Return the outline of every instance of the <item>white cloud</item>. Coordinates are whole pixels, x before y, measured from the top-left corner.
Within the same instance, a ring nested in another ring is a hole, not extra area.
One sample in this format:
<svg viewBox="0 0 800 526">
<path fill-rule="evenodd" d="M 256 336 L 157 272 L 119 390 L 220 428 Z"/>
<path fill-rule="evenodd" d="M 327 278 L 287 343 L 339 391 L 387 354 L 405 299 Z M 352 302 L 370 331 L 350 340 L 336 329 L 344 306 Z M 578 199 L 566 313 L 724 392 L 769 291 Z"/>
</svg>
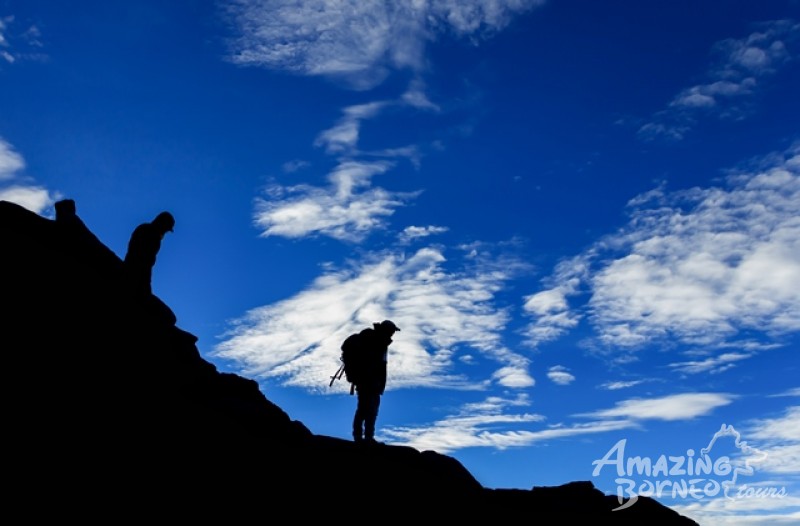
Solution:
<svg viewBox="0 0 800 526">
<path fill-rule="evenodd" d="M 544 290 L 526 297 L 523 309 L 534 318 L 534 322 L 525 330 L 529 343 L 534 346 L 547 341 L 553 340 L 579 324 L 582 315 L 569 309 L 567 297 L 578 293 L 578 288 L 585 277 L 588 269 L 584 256 L 580 256 L 559 264 L 550 280 L 557 283 L 553 288 Z"/>
<path fill-rule="evenodd" d="M 792 388 L 787 391 L 773 395 L 771 396 L 776 397 L 782 397 L 786 396 L 791 397 L 800 397 L 800 387 L 796 388 Z"/>
<path fill-rule="evenodd" d="M 655 341 L 667 339 L 704 347 L 711 352 L 738 346 L 752 350 L 753 339 L 739 336 L 753 330 L 770 340 L 763 344 L 779 343 L 781 335 L 800 330 L 800 269 L 800 145 L 796 145 L 782 155 L 772 156 L 759 168 L 729 176 L 727 187 L 694 189 L 670 194 L 660 189 L 631 200 L 632 216 L 630 223 L 618 233 L 602 239 L 583 254 L 561 264 L 546 282 L 547 289 L 528 297 L 524 309 L 534 318 L 527 331 L 532 345 L 560 336 L 584 315 L 595 330 L 597 341 L 621 354 Z M 678 364 L 688 373 L 738 361 L 744 353 L 730 352 L 706 362 Z M 569 304 L 583 294 L 589 299 L 581 310 Z"/>
<path fill-rule="evenodd" d="M 0 56 L 9 63 L 14 63 L 16 59 L 7 49 L 9 45 L 8 39 L 5 36 L 7 32 L 8 24 L 13 21 L 13 17 L 8 16 L 0 18 Z M 0 139 L 0 147 L 3 145 Z M 0 169 L 0 178 L 2 173 Z"/>
<path fill-rule="evenodd" d="M 381 430 L 381 435 L 394 444 L 413 447 L 421 451 L 432 450 L 443 454 L 468 447 L 491 447 L 501 449 L 527 444 L 522 432 L 495 430 L 511 425 L 515 427 L 544 420 L 542 415 L 527 413 L 509 413 L 506 408 L 530 405 L 525 394 L 515 399 L 505 399 L 498 397 L 491 397 L 481 403 L 465 404 L 458 414 L 447 417 L 428 426 L 412 427 L 386 427 Z"/>
<path fill-rule="evenodd" d="M 36 186 L 20 186 L 14 185 L 0 189 L 0 200 L 12 202 L 24 207 L 40 215 L 46 209 L 54 204 L 55 200 L 45 188 Z"/>
<path fill-rule="evenodd" d="M 359 151 L 357 147 L 360 136 L 361 125 L 362 121 L 375 118 L 383 111 L 388 108 L 416 107 L 428 110 L 438 108 L 425 98 L 418 83 L 412 82 L 412 87 L 399 100 L 375 101 L 346 107 L 342 110 L 343 115 L 334 126 L 320 133 L 315 142 L 316 146 L 324 147 L 327 153 L 351 157 L 358 155 L 367 155 L 375 157 L 385 157 L 389 158 L 404 157 L 411 159 L 416 166 L 419 162 L 419 152 L 417 146 L 396 147 L 373 151 Z"/>
<path fill-rule="evenodd" d="M 780 498 L 757 498 L 729 499 L 724 497 L 694 502 L 690 504 L 676 504 L 668 506 L 682 515 L 688 517 L 705 526 L 746 526 L 781 525 L 793 526 L 800 523 L 800 512 L 796 510 L 800 503 L 800 498 L 790 495 Z"/>
<path fill-rule="evenodd" d="M 8 46 L 8 42 L 5 36 L 5 32 L 7 31 L 7 24 L 9 20 L 9 17 L 0 18 L 0 46 L 4 47 Z"/>
<path fill-rule="evenodd" d="M 381 82 L 391 69 L 421 70 L 425 67 L 424 50 L 426 43 L 435 39 L 439 33 L 449 32 L 459 36 L 481 37 L 503 29 L 517 15 L 542 4 L 544 0 L 434 0 L 430 1 L 402 0 L 387 2 L 379 0 L 229 0 L 228 5 L 229 17 L 236 33 L 232 43 L 230 60 L 235 63 L 288 71 L 305 75 L 319 75 L 343 78 L 356 88 L 369 88 Z"/>
<path fill-rule="evenodd" d="M 670 367 L 680 372 L 691 374 L 703 373 L 707 372 L 714 373 L 719 373 L 735 367 L 735 362 L 749 358 L 753 355 L 744 353 L 724 353 L 717 356 L 707 358 L 703 360 L 698 360 L 668 364 Z"/>
<path fill-rule="evenodd" d="M 651 121 L 639 128 L 639 136 L 646 139 L 661 137 L 677 140 L 681 140 L 703 114 L 712 114 L 725 118 L 740 119 L 746 114 L 743 104 L 755 93 L 759 86 L 759 80 L 774 72 L 793 57 L 790 47 L 800 36 L 800 24 L 785 20 L 762 23 L 757 31 L 742 39 L 729 39 L 716 44 L 713 49 L 719 57 L 718 62 L 708 72 L 709 82 L 684 89 L 671 101 L 667 109 L 657 113 Z"/>
<path fill-rule="evenodd" d="M 800 445 L 800 406 L 787 407 L 782 417 L 764 419 L 760 419 L 752 423 L 747 432 L 747 436 L 756 439 L 770 442 L 781 441 L 790 441 Z M 796 470 L 800 473 L 800 467 Z"/>
<path fill-rule="evenodd" d="M 535 386 L 535 380 L 529 374 L 527 360 L 519 360 L 521 363 L 505 366 L 497 370 L 492 374 L 492 378 L 501 386 L 512 388 L 523 388 Z"/>
<path fill-rule="evenodd" d="M 468 274 L 455 274 L 444 271 L 445 258 L 439 250 L 425 247 L 409 257 L 401 255 L 383 255 L 350 271 L 330 272 L 320 277 L 306 290 L 290 298 L 272 305 L 254 309 L 232 324 L 232 329 L 214 351 L 215 355 L 239 363 L 244 374 L 282 379 L 285 384 L 305 387 L 313 391 L 327 391 L 329 377 L 339 365 L 340 344 L 348 334 L 388 317 L 403 328 L 390 349 L 389 389 L 415 386 L 448 387 L 463 389 L 485 389 L 493 380 L 506 387 L 532 386 L 533 380 L 527 372 L 528 359 L 503 347 L 499 336 L 508 320 L 507 312 L 493 306 L 494 295 L 509 276 L 492 267 L 487 269 L 475 268 Z M 478 352 L 499 364 L 496 377 L 469 378 L 453 370 L 462 351 Z"/>
<path fill-rule="evenodd" d="M 385 217 L 392 216 L 394 209 L 417 194 L 391 192 L 378 187 L 370 188 L 371 178 L 388 170 L 393 164 L 383 161 L 372 162 L 342 161 L 329 176 L 330 187 L 325 188 L 302 185 L 286 187 L 275 185 L 267 189 L 267 198 L 256 198 L 254 223 L 262 230 L 262 236 L 302 237 L 311 234 L 323 234 L 340 240 L 359 241 L 373 230 L 384 226 Z"/>
<path fill-rule="evenodd" d="M 351 154 L 355 152 L 359 137 L 360 124 L 362 120 L 373 118 L 379 114 L 381 110 L 389 104 L 384 101 L 376 101 L 368 103 L 346 107 L 343 111 L 344 115 L 334 127 L 322 132 L 316 140 L 316 145 L 325 147 L 328 153 L 344 153 Z"/>
<path fill-rule="evenodd" d="M 407 91 L 403 94 L 401 98 L 403 102 L 412 107 L 435 111 L 440 111 L 440 107 L 436 104 L 430 101 L 424 90 L 424 84 L 422 80 L 418 79 L 412 81 Z"/>
<path fill-rule="evenodd" d="M 589 422 L 552 424 L 543 429 L 528 429 L 532 425 L 544 422 L 544 416 L 534 414 L 515 412 L 508 409 L 529 405 L 527 396 L 523 394 L 512 400 L 496 397 L 487 398 L 484 402 L 464 405 L 457 413 L 427 425 L 396 427 L 388 427 L 383 430 L 383 436 L 394 444 L 410 446 L 420 450 L 433 450 L 443 454 L 467 447 L 488 447 L 500 449 L 528 446 L 535 443 L 559 439 L 641 427 L 641 420 L 686 420 L 709 414 L 716 408 L 729 404 L 734 399 L 733 395 L 722 393 L 686 393 L 651 399 L 632 399 L 619 402 L 614 408 L 574 416 L 595 418 Z"/>
<path fill-rule="evenodd" d="M 731 403 L 733 395 L 718 393 L 687 393 L 655 399 L 638 399 L 622 401 L 614 408 L 576 416 L 581 417 L 590 416 L 598 419 L 590 422 L 552 425 L 545 429 L 531 430 L 521 427 L 527 424 L 543 422 L 544 418 L 540 415 L 532 415 L 528 413 L 510 413 L 506 409 L 511 406 L 527 406 L 527 397 L 521 394 L 513 404 L 501 398 L 494 397 L 481 404 L 464 405 L 460 412 L 429 425 L 405 427 L 390 427 L 384 430 L 384 435 L 393 443 L 410 446 L 422 450 L 428 449 L 443 453 L 468 447 L 491 447 L 499 449 L 528 446 L 534 443 L 558 439 L 639 427 L 639 421 L 652 419 L 672 421 L 690 419 L 708 414 L 716 408 Z"/>
<path fill-rule="evenodd" d="M 403 243 L 407 243 L 414 239 L 418 239 L 446 232 L 450 229 L 446 227 L 432 226 L 433 225 L 424 227 L 414 226 L 406 227 L 399 236 L 400 241 Z"/>
<path fill-rule="evenodd" d="M 282 166 L 282 170 L 287 173 L 293 173 L 308 167 L 311 165 L 308 161 L 300 160 L 293 160 L 285 162 Z"/>
<path fill-rule="evenodd" d="M 32 25 L 23 31 L 8 31 L 11 26 L 18 26 L 18 21 L 16 21 L 14 16 L 0 17 L 0 57 L 11 65 L 19 60 L 44 60 L 48 57 L 40 51 L 43 46 L 41 39 L 41 32 L 37 26 Z"/>
<path fill-rule="evenodd" d="M 576 424 L 569 426 L 556 426 L 534 431 L 519 428 L 521 425 L 540 422 L 545 419 L 541 415 L 524 413 L 507 415 L 465 416 L 457 415 L 440 420 L 428 426 L 410 427 L 387 427 L 381 432 L 392 444 L 409 446 L 421 450 L 432 450 L 443 454 L 469 447 L 489 447 L 502 450 L 512 447 L 525 447 L 536 443 L 577 436 L 615 431 L 637 426 L 634 422 L 626 420 L 610 420 Z M 497 430 L 485 429 L 494 426 Z"/>
<path fill-rule="evenodd" d="M 524 447 L 535 443 L 558 439 L 619 430 L 638 425 L 630 420 L 607 420 L 569 425 L 556 425 L 537 430 L 526 429 L 526 427 L 539 424 L 545 420 L 542 415 L 509 410 L 530 405 L 527 396 L 521 393 L 516 399 L 506 399 L 499 397 L 491 397 L 480 403 L 465 404 L 458 413 L 444 418 L 429 425 L 420 426 L 394 427 L 389 426 L 382 429 L 382 437 L 394 444 L 410 446 L 422 451 L 431 450 L 444 454 L 460 449 L 471 447 L 489 447 L 503 450 L 512 447 Z"/>
<path fill-rule="evenodd" d="M 570 373 L 567 368 L 563 366 L 558 365 L 556 366 L 550 367 L 547 374 L 548 378 L 555 383 L 561 385 L 568 385 L 575 380 L 575 376 Z"/>
<path fill-rule="evenodd" d="M 395 209 L 416 196 L 420 192 L 391 192 L 371 185 L 372 177 L 386 172 L 394 166 L 397 158 L 408 158 L 414 166 L 419 166 L 420 152 L 415 145 L 364 152 L 358 149 L 361 121 L 374 118 L 389 106 L 406 107 L 410 102 L 402 101 L 376 101 L 344 107 L 341 118 L 334 126 L 320 133 L 315 141 L 315 146 L 324 147 L 327 153 L 340 156 L 339 164 L 328 176 L 331 185 L 327 188 L 304 185 L 288 186 L 272 185 L 265 190 L 266 197 L 255 199 L 254 223 L 262 230 L 262 237 L 281 236 L 293 238 L 321 234 L 345 241 L 359 242 L 373 230 L 383 228 L 387 217 L 392 215 Z M 284 164 L 284 171 L 292 172 L 309 165 L 301 160 Z"/>
<path fill-rule="evenodd" d="M 46 188 L 30 184 L 24 181 L 19 172 L 25 168 L 25 160 L 14 148 L 11 144 L 0 138 L 0 181 L 8 186 L 0 186 L 0 199 L 18 204 L 36 213 L 40 214 L 55 202 L 55 198 Z M 0 32 L 4 28 L 0 24 Z"/>
<path fill-rule="evenodd" d="M 606 419 L 613 418 L 639 420 L 652 419 L 670 421 L 691 419 L 708 414 L 717 408 L 730 404 L 735 397 L 726 393 L 681 393 L 683 394 L 669 395 L 661 398 L 645 399 L 632 399 L 619 402 L 614 408 L 588 413 L 578 416 L 587 416 Z"/>
<path fill-rule="evenodd" d="M 15 177 L 16 173 L 25 167 L 25 163 L 23 158 L 19 153 L 14 150 L 13 146 L 1 138 L 0 139 L 0 181 L 9 180 Z"/>
<path fill-rule="evenodd" d="M 598 387 L 608 390 L 616 390 L 623 389 L 635 386 L 640 384 L 644 382 L 644 380 L 635 380 L 633 381 L 616 381 L 603 383 Z"/>
</svg>

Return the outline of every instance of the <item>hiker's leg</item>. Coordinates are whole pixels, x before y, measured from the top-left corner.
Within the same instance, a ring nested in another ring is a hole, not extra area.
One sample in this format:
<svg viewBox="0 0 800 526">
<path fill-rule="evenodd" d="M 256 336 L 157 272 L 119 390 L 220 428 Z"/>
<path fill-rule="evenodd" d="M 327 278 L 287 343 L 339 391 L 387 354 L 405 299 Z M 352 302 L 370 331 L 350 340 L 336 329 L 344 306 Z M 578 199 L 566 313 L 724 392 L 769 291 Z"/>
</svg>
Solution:
<svg viewBox="0 0 800 526">
<path fill-rule="evenodd" d="M 375 428 L 380 402 L 380 394 L 376 393 L 370 393 L 368 397 L 365 420 L 364 425 L 364 435 L 367 440 L 373 439 L 374 437 Z"/>
<path fill-rule="evenodd" d="M 357 406 L 354 417 L 353 424 L 353 437 L 357 442 L 363 438 L 363 426 L 367 412 L 366 396 L 361 392 L 357 392 Z"/>
</svg>

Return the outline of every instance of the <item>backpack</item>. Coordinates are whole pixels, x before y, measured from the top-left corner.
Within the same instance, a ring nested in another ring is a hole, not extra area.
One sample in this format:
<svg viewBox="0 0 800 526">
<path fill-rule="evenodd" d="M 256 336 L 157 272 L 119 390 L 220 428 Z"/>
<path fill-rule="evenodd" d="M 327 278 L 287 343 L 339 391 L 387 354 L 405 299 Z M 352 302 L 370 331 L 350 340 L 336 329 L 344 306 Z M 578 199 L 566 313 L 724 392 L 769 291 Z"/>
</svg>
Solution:
<svg viewBox="0 0 800 526">
<path fill-rule="evenodd" d="M 342 344 L 340 360 L 342 364 L 339 369 L 331 378 L 330 386 L 335 380 L 339 379 L 344 375 L 347 381 L 351 383 L 350 395 L 353 395 L 355 386 L 360 380 L 361 373 L 363 368 L 363 359 L 364 355 L 362 347 L 364 336 L 360 333 L 354 333 L 347 337 Z"/>
</svg>

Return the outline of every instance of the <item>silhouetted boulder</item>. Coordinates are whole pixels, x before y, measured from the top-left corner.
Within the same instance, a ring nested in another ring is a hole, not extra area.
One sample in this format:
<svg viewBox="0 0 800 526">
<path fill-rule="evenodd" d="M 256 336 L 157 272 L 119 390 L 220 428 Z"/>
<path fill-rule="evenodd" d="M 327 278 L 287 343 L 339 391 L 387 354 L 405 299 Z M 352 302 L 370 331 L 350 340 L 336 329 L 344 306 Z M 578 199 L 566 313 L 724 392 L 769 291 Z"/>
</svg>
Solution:
<svg viewBox="0 0 800 526">
<path fill-rule="evenodd" d="M 199 354 L 194 334 L 176 326 L 175 314 L 155 296 L 144 299 L 129 286 L 121 259 L 101 243 L 77 217 L 58 221 L 48 220 L 11 203 L 0 200 L 0 272 L 4 279 L 2 344 L 6 396 L 3 414 L 5 501 L 28 519 L 47 518 L 115 521 L 136 518 L 152 520 L 270 520 L 319 518 L 366 521 L 370 512 L 387 519 L 495 520 L 524 518 L 535 523 L 550 515 L 562 520 L 585 516 L 611 524 L 696 524 L 651 499 L 643 498 L 628 510 L 611 512 L 618 504 L 588 482 L 573 482 L 561 486 L 503 490 L 484 488 L 454 457 L 398 446 L 365 447 L 338 438 L 316 435 L 266 398 L 255 381 L 219 371 Z M 353 495 L 365 500 L 352 506 Z"/>
</svg>

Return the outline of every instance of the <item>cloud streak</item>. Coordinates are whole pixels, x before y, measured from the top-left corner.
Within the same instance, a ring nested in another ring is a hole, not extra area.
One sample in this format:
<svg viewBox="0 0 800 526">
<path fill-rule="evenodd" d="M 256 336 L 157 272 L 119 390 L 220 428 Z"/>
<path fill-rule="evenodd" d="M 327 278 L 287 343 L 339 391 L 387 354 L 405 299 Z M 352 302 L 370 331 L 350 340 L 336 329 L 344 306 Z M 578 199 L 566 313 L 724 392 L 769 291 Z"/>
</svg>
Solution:
<svg viewBox="0 0 800 526">
<path fill-rule="evenodd" d="M 43 45 L 41 41 L 41 33 L 39 29 L 36 25 L 31 25 L 23 31 L 12 32 L 11 28 L 17 24 L 14 16 L 5 16 L 0 18 L 0 59 L 9 64 L 13 64 L 20 60 L 44 60 L 48 57 L 41 52 Z"/>
<path fill-rule="evenodd" d="M 264 195 L 255 199 L 254 223 L 262 232 L 262 237 L 278 236 L 296 238 L 312 235 L 324 235 L 346 242 L 360 242 L 372 231 L 385 227 L 387 218 L 398 208 L 417 196 L 421 192 L 392 192 L 372 185 L 372 177 L 385 173 L 395 166 L 396 158 L 406 158 L 418 167 L 420 154 L 416 145 L 364 152 L 358 149 L 362 121 L 376 117 L 387 107 L 407 107 L 412 104 L 425 110 L 432 109 L 418 99 L 423 95 L 419 95 L 411 102 L 404 99 L 371 102 L 345 107 L 341 118 L 334 126 L 321 132 L 315 140 L 315 145 L 325 149 L 326 153 L 338 156 L 338 164 L 328 176 L 329 187 L 316 187 L 304 184 L 292 186 L 271 185 L 265 189 Z M 290 172 L 307 167 L 308 163 L 294 161 L 284 164 L 283 171 Z"/>
<path fill-rule="evenodd" d="M 746 116 L 748 103 L 760 88 L 763 80 L 770 76 L 790 61 L 796 59 L 794 46 L 800 35 L 800 24 L 790 20 L 780 20 L 761 24 L 755 32 L 742 39 L 729 39 L 717 43 L 713 48 L 718 62 L 708 71 L 708 81 L 682 90 L 669 104 L 667 108 L 656 114 L 653 119 L 639 129 L 639 136 L 644 139 L 667 138 L 681 141 L 702 116 L 712 115 L 720 118 L 737 120 Z"/>
<path fill-rule="evenodd" d="M 736 366 L 736 362 L 750 358 L 751 354 L 733 352 L 735 353 L 725 353 L 702 360 L 696 360 L 669 364 L 669 368 L 688 374 L 695 374 L 708 372 L 711 373 L 720 373 Z"/>
<path fill-rule="evenodd" d="M 559 385 L 568 385 L 575 381 L 575 376 L 570 373 L 567 368 L 563 366 L 558 365 L 550 368 L 548 371 L 547 375 L 550 380 Z"/>
<path fill-rule="evenodd" d="M 36 213 L 40 214 L 54 203 L 55 199 L 47 189 L 39 185 L 29 184 L 21 174 L 25 167 L 24 158 L 14 148 L 11 144 L 0 138 L 0 199 L 18 204 Z"/>
<path fill-rule="evenodd" d="M 407 427 L 390 427 L 382 431 L 382 435 L 394 444 L 410 446 L 420 450 L 433 450 L 443 454 L 469 447 L 489 447 L 499 449 L 528 446 L 540 442 L 639 427 L 643 421 L 652 420 L 674 421 L 691 419 L 709 414 L 716 408 L 729 404 L 735 397 L 722 393 L 685 393 L 652 399 L 632 399 L 619 402 L 615 407 L 575 417 L 591 417 L 592 421 L 550 425 L 543 429 L 532 429 L 546 420 L 542 415 L 517 411 L 518 408 L 530 405 L 527 396 L 521 395 L 512 400 L 494 397 L 481 404 L 466 404 L 457 413 L 425 426 Z"/>
<path fill-rule="evenodd" d="M 618 390 L 633 387 L 640 384 L 644 382 L 644 380 L 634 380 L 632 381 L 617 381 L 607 382 L 599 386 L 600 388 L 608 390 Z"/>
<path fill-rule="evenodd" d="M 618 403 L 612 408 L 584 414 L 583 416 L 606 419 L 611 418 L 633 419 L 638 420 L 650 419 L 670 421 L 693 419 L 708 414 L 715 409 L 729 404 L 734 400 L 735 396 L 724 393 L 682 393 L 653 399 L 630 399 Z"/>
<path fill-rule="evenodd" d="M 328 176 L 329 187 L 316 187 L 309 185 L 282 186 L 276 184 L 266 188 L 264 197 L 255 198 L 254 224 L 262 231 L 261 237 L 278 236 L 296 238 L 312 235 L 326 235 L 342 241 L 358 242 L 375 229 L 384 227 L 386 218 L 392 215 L 395 209 L 416 196 L 416 192 L 391 192 L 379 187 L 370 187 L 373 176 L 383 174 L 394 165 L 389 161 L 342 161 Z"/>
<path fill-rule="evenodd" d="M 425 66 L 424 50 L 427 44 L 443 33 L 475 40 L 486 37 L 506 27 L 514 17 L 542 4 L 544 0 L 435 0 L 424 2 L 409 0 L 386 2 L 382 0 L 233 0 L 223 4 L 235 34 L 231 42 L 230 60 L 237 64 L 261 67 L 312 76 L 325 76 L 343 79 L 353 87 L 363 89 L 377 85 L 393 70 L 421 71 Z"/>
<path fill-rule="evenodd" d="M 12 145 L 0 138 L 0 181 L 6 181 L 14 178 L 17 173 L 25 167 L 25 163 L 23 157 L 17 152 L 15 150 Z"/>
<path fill-rule="evenodd" d="M 443 227 L 430 225 L 425 227 L 413 226 L 406 227 L 399 236 L 399 241 L 402 243 L 408 243 L 415 239 L 419 239 L 434 235 L 445 233 L 449 230 L 447 227 Z"/>
</svg>

